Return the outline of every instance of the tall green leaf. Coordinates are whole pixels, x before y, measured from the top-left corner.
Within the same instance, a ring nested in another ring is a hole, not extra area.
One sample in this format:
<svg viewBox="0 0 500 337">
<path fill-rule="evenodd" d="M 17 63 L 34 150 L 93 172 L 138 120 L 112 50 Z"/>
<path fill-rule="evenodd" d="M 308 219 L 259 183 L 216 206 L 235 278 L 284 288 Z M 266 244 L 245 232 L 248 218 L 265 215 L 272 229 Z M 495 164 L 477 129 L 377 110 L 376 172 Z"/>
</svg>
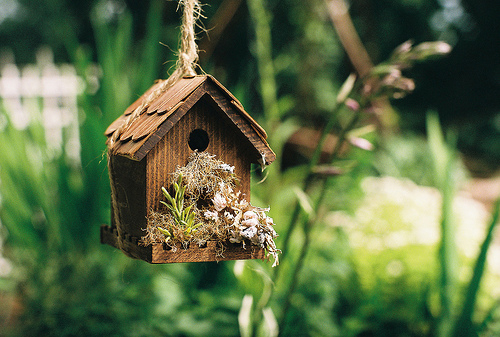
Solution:
<svg viewBox="0 0 500 337">
<path fill-rule="evenodd" d="M 455 157 L 453 152 L 447 145 L 442 131 L 437 113 L 432 111 L 427 114 L 427 123 L 428 141 L 433 159 L 435 176 L 435 182 L 441 193 L 442 197 L 441 232 L 441 239 L 439 252 L 440 280 L 439 284 L 441 312 L 438 321 L 438 335 L 442 337 L 448 336 L 451 331 L 453 325 L 454 299 L 457 289 L 457 284 L 458 275 L 457 264 L 458 258 L 455 243 L 455 224 L 453 218 L 453 201 L 455 190 L 453 165 L 455 164 Z"/>
<path fill-rule="evenodd" d="M 453 337 L 470 336 L 477 336 L 478 334 L 475 329 L 474 324 L 472 320 L 479 289 L 484 274 L 486 261 L 487 261 L 487 254 L 493 238 L 493 234 L 500 217 L 500 198 L 496 201 L 494 212 L 486 232 L 486 236 L 481 246 L 481 248 L 475 264 L 473 274 L 470 280 L 460 314 L 455 324 L 453 332 Z"/>
</svg>

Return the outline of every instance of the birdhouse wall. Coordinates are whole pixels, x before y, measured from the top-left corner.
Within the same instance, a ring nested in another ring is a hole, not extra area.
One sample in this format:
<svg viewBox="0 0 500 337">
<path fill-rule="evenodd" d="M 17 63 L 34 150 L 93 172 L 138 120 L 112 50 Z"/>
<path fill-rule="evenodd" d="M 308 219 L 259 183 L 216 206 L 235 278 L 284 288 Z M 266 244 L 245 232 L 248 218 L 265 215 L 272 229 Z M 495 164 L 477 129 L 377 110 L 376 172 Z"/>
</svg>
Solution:
<svg viewBox="0 0 500 337">
<path fill-rule="evenodd" d="M 240 131 L 209 95 L 204 95 L 166 134 L 147 155 L 146 176 L 146 203 L 147 209 L 159 210 L 160 205 L 159 201 L 164 199 L 160 187 L 169 187 L 172 177 L 172 173 L 180 166 L 185 166 L 188 162 L 189 155 L 193 152 L 189 144 L 190 133 L 196 130 L 204 130 L 208 135 L 208 146 L 204 151 L 214 155 L 219 159 L 230 165 L 235 167 L 235 172 L 240 181 L 240 190 L 246 195 L 246 199 L 250 200 L 250 173 L 251 159 L 255 154 L 248 140 Z"/>
<path fill-rule="evenodd" d="M 112 227 L 116 227 L 121 237 L 127 234 L 136 237 L 140 237 L 144 235 L 142 228 L 146 228 L 146 190 L 145 186 L 146 176 L 146 160 L 136 161 L 119 155 L 112 155 L 110 158 L 110 164 L 109 168 L 112 175 L 112 191 L 113 195 L 112 202 Z"/>
</svg>

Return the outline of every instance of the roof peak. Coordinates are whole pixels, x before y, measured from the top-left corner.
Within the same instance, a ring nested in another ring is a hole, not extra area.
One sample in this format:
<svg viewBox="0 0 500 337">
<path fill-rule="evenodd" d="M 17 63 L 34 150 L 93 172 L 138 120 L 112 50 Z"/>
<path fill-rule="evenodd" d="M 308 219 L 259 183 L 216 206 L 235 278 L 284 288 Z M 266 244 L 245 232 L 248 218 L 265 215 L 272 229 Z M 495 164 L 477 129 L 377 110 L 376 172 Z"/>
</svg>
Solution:
<svg viewBox="0 0 500 337">
<path fill-rule="evenodd" d="M 229 103 L 217 105 L 228 115 L 227 109 L 234 109 L 237 115 L 243 117 L 237 121 L 227 115 L 232 121 L 249 140 L 262 158 L 260 158 L 266 165 L 274 161 L 275 156 L 266 141 L 267 135 L 263 128 L 247 113 L 236 97 L 211 75 L 198 75 L 194 76 L 184 76 L 166 88 L 161 87 L 168 80 L 158 80 L 141 96 L 126 109 L 124 113 L 109 126 L 105 132 L 108 140 L 109 151 L 113 154 L 123 155 L 140 161 L 147 153 L 190 108 L 206 94 L 210 95 L 215 101 L 224 99 Z M 213 88 L 217 89 L 223 95 L 217 94 L 215 98 Z M 111 145 L 110 139 L 114 136 L 116 140 Z M 120 135 L 113 135 L 120 128 Z M 134 120 L 130 120 L 132 114 L 136 115 Z M 169 117 L 174 115 L 178 116 L 174 119 Z M 247 126 L 239 125 L 243 121 Z M 121 129 L 125 123 L 129 125 Z M 171 123 L 165 122 L 171 119 Z"/>
</svg>

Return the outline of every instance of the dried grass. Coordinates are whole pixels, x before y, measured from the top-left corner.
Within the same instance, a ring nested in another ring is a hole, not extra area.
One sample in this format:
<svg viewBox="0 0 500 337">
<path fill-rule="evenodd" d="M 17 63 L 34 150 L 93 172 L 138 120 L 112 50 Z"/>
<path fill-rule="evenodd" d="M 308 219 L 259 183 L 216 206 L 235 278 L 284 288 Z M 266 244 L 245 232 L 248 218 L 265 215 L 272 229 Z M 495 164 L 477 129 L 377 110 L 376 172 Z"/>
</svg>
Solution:
<svg viewBox="0 0 500 337">
<path fill-rule="evenodd" d="M 177 181 L 180 174 L 182 174 L 183 182 L 186 187 L 185 195 L 189 199 L 195 202 L 199 200 L 207 200 L 212 199 L 220 187 L 221 183 L 234 189 L 240 183 L 237 177 L 234 173 L 234 168 L 220 160 L 214 158 L 216 156 L 205 152 L 193 152 L 189 158 L 189 163 L 184 167 L 178 167 L 176 171 L 173 175 L 172 182 Z"/>
<path fill-rule="evenodd" d="M 171 184 L 179 180 L 179 176 L 182 176 L 181 183 L 185 187 L 184 198 L 184 203 L 186 207 L 193 205 L 190 211 L 195 213 L 195 223 L 200 224 L 194 231 L 186 231 L 186 228 L 177 224 L 173 215 L 166 210 L 162 212 L 151 211 L 149 217 L 145 235 L 141 240 L 141 244 L 146 245 L 164 242 L 173 248 L 180 244 L 187 246 L 191 244 L 204 245 L 210 240 L 214 240 L 220 243 L 220 249 L 217 254 L 222 255 L 224 248 L 223 242 L 242 243 L 243 247 L 247 241 L 266 249 L 269 255 L 273 255 L 274 261 L 273 267 L 278 264 L 278 251 L 273 240 L 277 235 L 273 227 L 273 220 L 265 214 L 268 210 L 253 206 L 242 198 L 241 192 L 235 190 L 239 184 L 233 167 L 204 152 L 200 153 L 195 152 L 190 156 L 188 164 L 183 167 L 178 167 L 172 178 Z"/>
</svg>

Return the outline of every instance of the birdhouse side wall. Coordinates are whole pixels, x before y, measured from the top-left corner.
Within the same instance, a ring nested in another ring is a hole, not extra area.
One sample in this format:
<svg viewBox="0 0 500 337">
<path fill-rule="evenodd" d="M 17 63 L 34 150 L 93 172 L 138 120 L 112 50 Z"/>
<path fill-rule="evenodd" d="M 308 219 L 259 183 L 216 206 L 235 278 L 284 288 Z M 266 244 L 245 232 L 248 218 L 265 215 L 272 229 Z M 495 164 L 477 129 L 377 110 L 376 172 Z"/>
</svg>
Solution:
<svg viewBox="0 0 500 337">
<path fill-rule="evenodd" d="M 185 166 L 188 162 L 188 158 L 193 151 L 190 147 L 189 142 L 190 133 L 196 130 L 204 130 L 208 135 L 208 146 L 204 151 L 214 155 L 219 159 L 230 165 L 235 167 L 235 173 L 240 181 L 240 190 L 248 201 L 250 200 L 250 172 L 252 149 L 247 139 L 209 96 L 205 95 L 174 125 L 153 149 L 147 155 L 146 179 L 147 207 L 148 211 L 151 209 L 157 211 L 161 209 L 160 200 L 164 200 L 160 187 L 169 188 L 172 178 L 172 173 L 180 166 Z"/>
<path fill-rule="evenodd" d="M 112 226 L 118 229 L 119 236 L 123 238 L 126 234 L 135 237 L 142 237 L 145 233 L 141 230 L 146 227 L 146 191 L 145 187 L 146 167 L 146 161 L 144 160 L 138 162 L 119 155 L 112 155 L 110 158 L 110 165 L 109 167 L 111 175 L 112 193 Z"/>
</svg>

